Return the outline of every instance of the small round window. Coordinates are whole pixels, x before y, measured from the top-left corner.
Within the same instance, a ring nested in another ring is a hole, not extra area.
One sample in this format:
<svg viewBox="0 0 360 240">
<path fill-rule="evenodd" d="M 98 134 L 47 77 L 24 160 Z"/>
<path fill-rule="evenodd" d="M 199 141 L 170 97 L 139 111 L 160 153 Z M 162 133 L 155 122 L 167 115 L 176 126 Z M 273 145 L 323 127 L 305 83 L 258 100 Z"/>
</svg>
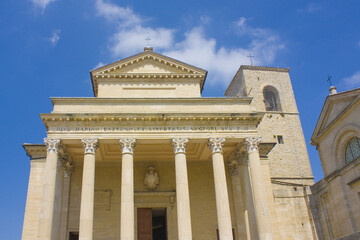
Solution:
<svg viewBox="0 0 360 240">
<path fill-rule="evenodd" d="M 349 142 L 346 148 L 345 156 L 346 162 L 347 164 L 355 160 L 360 157 L 360 139 L 357 137 L 353 137 Z"/>
</svg>

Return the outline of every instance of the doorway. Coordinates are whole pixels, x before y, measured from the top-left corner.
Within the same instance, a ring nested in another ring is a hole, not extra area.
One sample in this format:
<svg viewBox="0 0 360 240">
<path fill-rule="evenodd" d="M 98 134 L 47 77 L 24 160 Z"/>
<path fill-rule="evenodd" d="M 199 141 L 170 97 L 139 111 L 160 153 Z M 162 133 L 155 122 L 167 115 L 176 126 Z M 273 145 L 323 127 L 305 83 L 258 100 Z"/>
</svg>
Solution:
<svg viewBox="0 0 360 240">
<path fill-rule="evenodd" d="M 166 208 L 137 208 L 137 240 L 167 240 L 167 227 Z"/>
</svg>

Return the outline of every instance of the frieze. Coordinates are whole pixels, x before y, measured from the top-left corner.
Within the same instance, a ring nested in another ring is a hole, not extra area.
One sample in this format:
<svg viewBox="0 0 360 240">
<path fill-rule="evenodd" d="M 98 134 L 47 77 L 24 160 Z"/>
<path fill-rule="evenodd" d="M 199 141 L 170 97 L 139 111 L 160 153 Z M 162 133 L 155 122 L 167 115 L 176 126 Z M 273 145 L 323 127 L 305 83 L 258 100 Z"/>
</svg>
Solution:
<svg viewBox="0 0 360 240">
<path fill-rule="evenodd" d="M 49 127 L 49 132 L 59 132 L 63 133 L 78 132 L 210 132 L 208 131 L 215 132 L 246 132 L 250 130 L 255 130 L 254 126 L 111 126 L 77 127 L 72 127 L 67 126 L 65 127 Z"/>
</svg>

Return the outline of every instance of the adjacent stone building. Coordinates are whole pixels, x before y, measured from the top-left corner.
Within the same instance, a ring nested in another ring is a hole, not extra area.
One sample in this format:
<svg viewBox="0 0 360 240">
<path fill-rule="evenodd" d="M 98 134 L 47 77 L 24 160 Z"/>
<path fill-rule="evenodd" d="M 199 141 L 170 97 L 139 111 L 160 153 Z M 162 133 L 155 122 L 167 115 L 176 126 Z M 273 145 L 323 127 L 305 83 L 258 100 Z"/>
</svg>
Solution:
<svg viewBox="0 0 360 240">
<path fill-rule="evenodd" d="M 223 98 L 206 98 L 200 96 L 208 73 L 204 70 L 156 53 L 149 47 L 145 47 L 144 52 L 91 71 L 94 98 L 51 98 L 53 109 L 51 113 L 40 114 L 48 133 L 43 144 L 24 144 L 24 148 L 31 159 L 31 167 L 22 239 L 52 239 L 71 240 L 75 239 L 174 240 L 286 239 L 317 239 L 308 205 L 309 186 L 314 184 L 298 112 L 287 68 L 241 66 L 228 88 Z"/>
<path fill-rule="evenodd" d="M 337 93 L 335 88 L 331 86 L 330 90 L 331 94 L 327 97 L 312 137 L 312 144 L 316 146 L 319 154 L 324 174 L 324 178 L 319 181 L 311 188 L 314 195 L 311 198 L 311 210 L 313 214 L 319 239 L 341 239 L 356 240 L 360 239 L 360 88 L 344 92 Z"/>
</svg>

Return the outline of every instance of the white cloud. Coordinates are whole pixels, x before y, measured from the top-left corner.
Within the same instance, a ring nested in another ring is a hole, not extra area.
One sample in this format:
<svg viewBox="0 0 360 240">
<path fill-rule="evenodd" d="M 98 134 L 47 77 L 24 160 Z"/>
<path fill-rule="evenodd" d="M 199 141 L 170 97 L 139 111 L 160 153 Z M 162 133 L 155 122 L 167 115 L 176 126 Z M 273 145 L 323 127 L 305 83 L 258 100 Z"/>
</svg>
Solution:
<svg viewBox="0 0 360 240">
<path fill-rule="evenodd" d="M 147 22 L 144 18 L 134 13 L 131 9 L 122 7 L 111 3 L 106 3 L 102 0 L 97 0 L 95 5 L 98 15 L 117 25 L 116 31 L 109 40 L 109 48 L 114 57 L 125 57 L 140 52 L 146 44 L 145 40 L 148 36 L 152 39 L 150 44 L 156 51 L 179 60 L 202 68 L 209 71 L 208 78 L 209 84 L 213 84 L 218 83 L 226 85 L 230 82 L 232 78 L 241 64 L 249 64 L 248 54 L 251 53 L 255 55 L 254 64 L 258 65 L 271 64 L 275 58 L 279 50 L 283 49 L 284 45 L 278 36 L 270 30 L 259 28 L 254 28 L 248 25 L 245 18 L 240 18 L 235 25 L 235 31 L 240 36 L 246 36 L 250 38 L 250 44 L 244 48 L 230 48 L 223 46 L 218 46 L 216 39 L 207 37 L 202 26 L 195 27 L 184 34 L 183 39 L 177 42 L 175 40 L 175 30 L 167 28 L 155 28 L 145 26 Z M 203 17 L 199 20 L 204 24 L 212 19 L 208 17 Z"/>
<path fill-rule="evenodd" d="M 150 45 L 158 50 L 170 48 L 173 44 L 173 40 L 174 38 L 173 34 L 174 30 L 163 28 L 153 28 L 140 26 L 136 26 L 129 29 L 121 29 L 116 33 L 115 33 L 111 39 L 112 46 L 110 47 L 112 52 L 115 56 L 124 56 L 138 52 L 144 47 L 146 43 L 145 40 L 148 36 L 151 40 Z"/>
<path fill-rule="evenodd" d="M 253 64 L 260 65 L 269 64 L 274 60 L 276 53 L 284 47 L 284 46 L 276 36 L 269 36 L 265 39 L 254 39 L 247 48 L 235 48 L 217 47 L 217 43 L 215 39 L 211 38 L 206 38 L 203 28 L 197 27 L 186 33 L 183 41 L 176 43 L 172 49 L 164 52 L 165 55 L 172 57 L 196 66 L 200 67 L 209 71 L 208 79 L 210 84 L 222 83 L 222 84 L 227 85 L 235 74 L 240 65 L 249 63 L 248 54 L 250 53 L 255 54 L 256 58 Z"/>
<path fill-rule="evenodd" d="M 143 21 L 141 17 L 137 15 L 129 8 L 120 7 L 120 6 L 111 3 L 105 2 L 102 0 L 96 0 L 95 7 L 99 16 L 101 16 L 105 17 L 108 21 L 113 21 L 117 22 L 121 24 L 121 27 L 125 27 L 137 24 L 141 24 L 142 20 Z"/>
<path fill-rule="evenodd" d="M 95 69 L 99 68 L 103 66 L 104 66 L 106 65 L 102 62 L 100 62 L 92 69 Z"/>
<path fill-rule="evenodd" d="M 324 8 L 318 3 L 312 2 L 314 3 L 310 3 L 303 8 L 298 10 L 298 12 L 303 13 L 310 13 L 322 10 Z"/>
<path fill-rule="evenodd" d="M 33 4 L 35 8 L 40 9 L 42 13 L 43 13 L 48 4 L 55 1 L 56 0 L 30 0 Z"/>
<path fill-rule="evenodd" d="M 47 40 L 51 43 L 52 47 L 55 47 L 57 44 L 60 38 L 60 34 L 61 30 L 60 29 L 57 29 L 53 30 L 53 31 L 51 35 Z"/>
<path fill-rule="evenodd" d="M 270 35 L 274 35 L 271 30 L 262 28 L 254 28 L 248 25 L 246 21 L 246 18 L 242 17 L 236 22 L 235 23 L 235 30 L 237 34 L 242 35 L 246 35 L 259 38 L 259 37 L 263 38 L 268 36 Z"/>
<path fill-rule="evenodd" d="M 351 88 L 359 88 L 360 86 L 360 71 L 356 71 L 358 72 L 355 72 L 352 76 L 342 79 L 342 83 L 346 86 L 344 87 Z"/>
<path fill-rule="evenodd" d="M 201 16 L 200 19 L 201 23 L 206 24 L 210 23 L 212 19 L 210 17 L 206 16 Z"/>
<path fill-rule="evenodd" d="M 98 15 L 104 17 L 110 22 L 117 24 L 117 31 L 110 39 L 110 49 L 114 57 L 123 56 L 127 56 L 141 50 L 146 44 L 145 39 L 148 38 L 152 39 L 150 45 L 158 50 L 169 48 L 173 43 L 174 35 L 173 37 L 174 32 L 172 29 L 162 28 L 152 28 L 143 26 L 146 20 L 134 13 L 131 9 L 122 7 L 108 2 L 104 2 L 104 0 L 96 0 L 95 7 Z"/>
</svg>

